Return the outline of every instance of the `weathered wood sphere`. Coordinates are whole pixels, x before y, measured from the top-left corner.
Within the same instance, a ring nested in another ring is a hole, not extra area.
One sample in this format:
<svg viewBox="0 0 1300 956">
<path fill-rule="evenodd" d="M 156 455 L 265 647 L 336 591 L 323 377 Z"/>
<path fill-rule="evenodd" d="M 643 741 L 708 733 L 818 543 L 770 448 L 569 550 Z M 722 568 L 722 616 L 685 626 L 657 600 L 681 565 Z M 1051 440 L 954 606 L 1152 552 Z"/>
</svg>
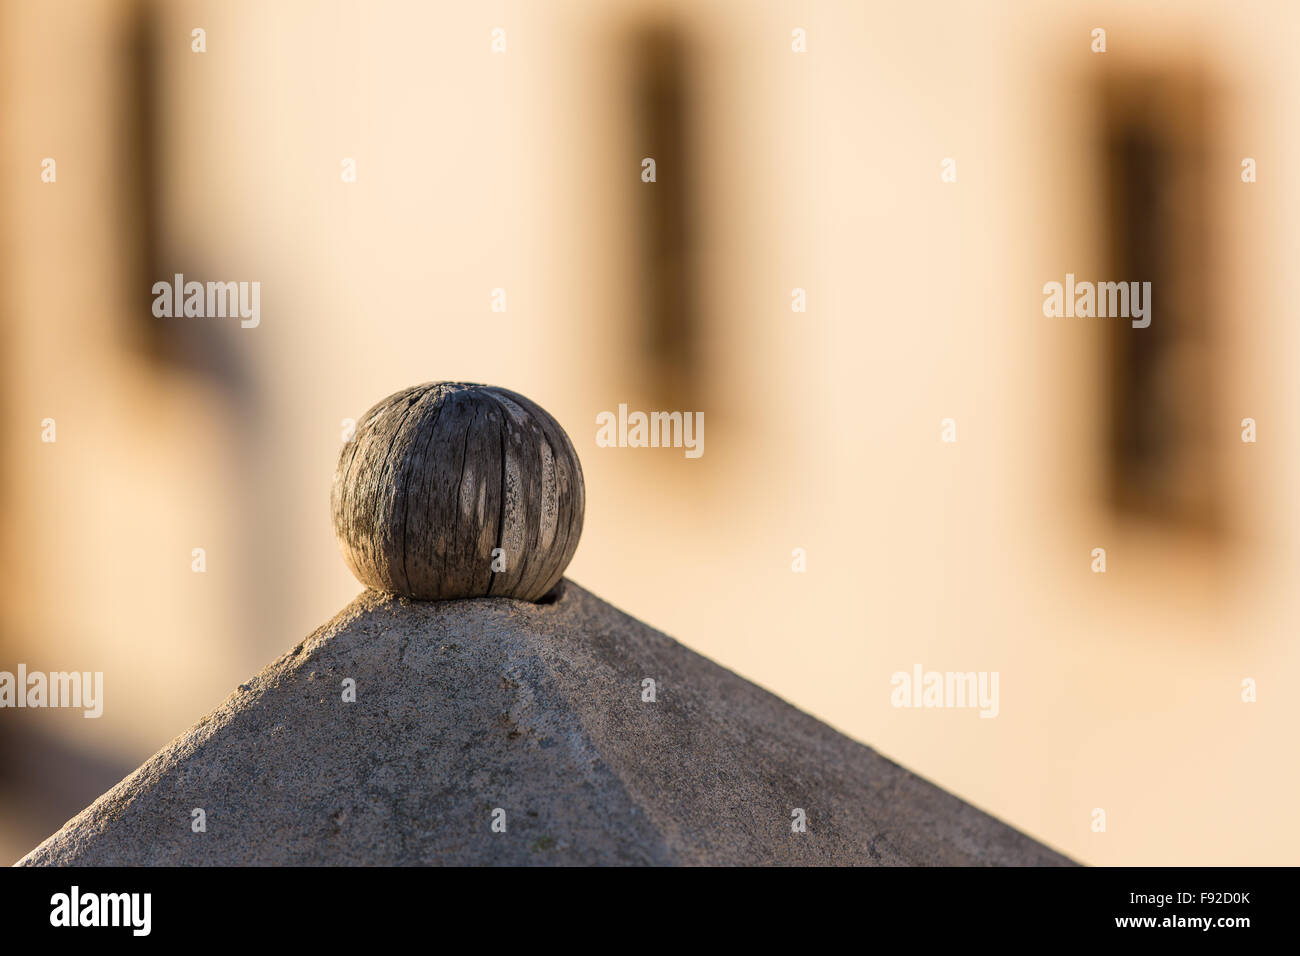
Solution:
<svg viewBox="0 0 1300 956">
<path fill-rule="evenodd" d="M 581 466 L 569 437 L 549 413 L 525 397 L 503 388 L 463 383 L 432 383 L 406 389 L 381 401 L 366 413 L 340 454 L 331 493 L 334 528 L 346 561 L 359 580 L 369 587 L 422 600 L 501 596 L 536 601 L 546 595 L 560 580 L 577 547 L 583 524 L 585 492 Z"/>
</svg>

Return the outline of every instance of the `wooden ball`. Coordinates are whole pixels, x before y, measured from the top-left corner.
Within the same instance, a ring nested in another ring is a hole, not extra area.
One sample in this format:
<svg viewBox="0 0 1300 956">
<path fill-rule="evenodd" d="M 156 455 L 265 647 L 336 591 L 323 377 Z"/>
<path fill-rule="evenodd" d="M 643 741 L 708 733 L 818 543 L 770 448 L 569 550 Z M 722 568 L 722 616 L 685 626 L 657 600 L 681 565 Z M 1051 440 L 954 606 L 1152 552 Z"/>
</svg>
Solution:
<svg viewBox="0 0 1300 956">
<path fill-rule="evenodd" d="M 406 389 L 381 401 L 366 413 L 340 455 L 330 495 L 334 527 L 345 560 L 358 579 L 369 587 L 422 600 L 507 596 L 537 602 L 559 582 L 577 547 L 584 517 L 585 491 L 581 466 L 569 437 L 549 413 L 525 397 L 503 388 L 463 383 L 432 383 Z"/>
</svg>

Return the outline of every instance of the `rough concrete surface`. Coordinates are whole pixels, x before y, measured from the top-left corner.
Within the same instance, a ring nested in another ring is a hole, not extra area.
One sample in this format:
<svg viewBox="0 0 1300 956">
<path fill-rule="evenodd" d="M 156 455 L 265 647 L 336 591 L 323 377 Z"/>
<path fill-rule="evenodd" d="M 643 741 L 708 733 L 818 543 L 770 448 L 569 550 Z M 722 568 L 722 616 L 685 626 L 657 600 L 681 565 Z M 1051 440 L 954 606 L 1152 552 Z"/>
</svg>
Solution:
<svg viewBox="0 0 1300 956">
<path fill-rule="evenodd" d="M 505 598 L 421 603 L 369 590 L 21 860 L 19 865 L 476 864 L 659 864 L 1064 865 L 1068 860 L 566 581 L 554 604 L 532 604 Z M 792 808 L 806 809 L 807 833 L 791 832 Z M 191 832 L 192 809 L 205 809 L 207 832 Z M 642 679 L 656 680 L 657 702 L 642 702 Z M 356 679 L 356 702 L 342 701 L 344 678 Z M 505 809 L 506 833 L 490 829 L 494 809 Z"/>
</svg>

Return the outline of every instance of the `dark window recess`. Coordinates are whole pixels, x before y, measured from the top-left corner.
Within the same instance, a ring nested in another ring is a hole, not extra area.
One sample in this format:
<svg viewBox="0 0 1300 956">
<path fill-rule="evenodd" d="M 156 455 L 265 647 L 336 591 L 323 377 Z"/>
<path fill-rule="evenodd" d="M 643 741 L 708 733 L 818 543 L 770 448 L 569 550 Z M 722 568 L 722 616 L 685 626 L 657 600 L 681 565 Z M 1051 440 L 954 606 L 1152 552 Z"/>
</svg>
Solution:
<svg viewBox="0 0 1300 956">
<path fill-rule="evenodd" d="M 690 76 L 687 45 L 681 33 L 671 26 L 657 25 L 640 28 L 632 37 L 634 139 L 638 166 L 646 156 L 656 161 L 656 182 L 648 184 L 637 179 L 641 263 L 638 276 L 643 348 L 656 398 L 671 408 L 693 408 L 697 405 L 699 365 L 698 296 L 695 284 L 695 235 L 691 178 L 694 162 L 690 137 Z"/>
<path fill-rule="evenodd" d="M 124 185 L 118 197 L 123 265 L 129 281 L 125 306 L 127 340 L 159 366 L 183 367 L 205 375 L 226 388 L 230 400 L 237 402 L 252 396 L 252 384 L 235 351 L 228 323 L 153 316 L 154 282 L 171 282 L 175 273 L 184 273 L 186 281 L 231 280 L 260 281 L 261 275 L 222 276 L 199 264 L 205 258 L 199 249 L 187 255 L 163 242 L 165 214 L 163 188 L 171 159 L 166 139 L 167 121 L 162 108 L 163 94 L 169 79 L 164 68 L 163 43 L 174 41 L 166 36 L 156 0 L 138 0 L 129 9 L 118 57 L 122 95 L 119 100 L 118 133 L 118 180 Z M 179 61 L 190 69 L 201 69 L 203 58 L 186 55 Z"/>
<path fill-rule="evenodd" d="M 1104 272 L 1097 280 L 1151 283 L 1151 325 L 1144 329 L 1133 328 L 1127 319 L 1097 319 L 1107 326 L 1108 427 L 1106 431 L 1107 497 L 1112 507 L 1127 516 L 1148 518 L 1192 529 L 1213 530 L 1219 526 L 1221 506 L 1214 429 L 1224 424 L 1216 419 L 1212 288 L 1208 254 L 1210 233 L 1207 185 L 1207 91 L 1197 73 L 1110 81 L 1103 95 L 1103 172 L 1107 216 L 1103 232 Z"/>
</svg>

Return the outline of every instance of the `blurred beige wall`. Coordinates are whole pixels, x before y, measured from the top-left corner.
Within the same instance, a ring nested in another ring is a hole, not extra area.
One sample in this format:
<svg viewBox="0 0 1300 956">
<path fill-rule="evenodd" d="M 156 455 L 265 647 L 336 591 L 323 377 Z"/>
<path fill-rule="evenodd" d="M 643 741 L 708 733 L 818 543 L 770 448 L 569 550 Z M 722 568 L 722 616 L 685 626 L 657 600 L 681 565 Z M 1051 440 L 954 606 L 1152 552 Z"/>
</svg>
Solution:
<svg viewBox="0 0 1300 956">
<path fill-rule="evenodd" d="M 106 769 L 44 785 L 46 736 L 125 772 L 210 710 L 236 685 L 340 609 L 359 589 L 339 558 L 328 519 L 328 488 L 344 425 L 386 394 L 424 380 L 501 383 L 535 398 L 567 428 L 584 462 L 587 522 L 570 578 L 1023 830 L 1086 862 L 1101 864 L 1280 864 L 1300 861 L 1289 685 L 1300 659 L 1293 634 L 1300 517 L 1291 503 L 1300 395 L 1283 362 L 1296 350 L 1283 279 L 1297 252 L 1291 127 L 1300 85 L 1288 45 L 1300 13 L 1275 3 L 777 3 L 583 3 L 9 2 L 3 8 L 3 244 L 5 592 L 0 668 L 105 670 L 106 715 L 0 713 L 12 772 L 0 794 L 0 849 L 15 859 L 63 819 L 29 796 L 56 785 L 69 813 L 98 795 Z M 1042 283 L 1100 268 L 1094 87 L 1105 72 L 1201 64 L 1217 83 L 1210 165 L 1213 267 L 1227 530 L 1210 540 L 1114 515 L 1098 494 L 1103 320 L 1044 319 Z M 618 408 L 676 408 L 643 350 L 644 192 L 671 182 L 641 183 L 641 158 L 657 153 L 635 106 L 637 39 L 658 28 L 681 38 L 690 140 L 690 213 L 700 366 L 690 409 L 705 412 L 705 454 L 596 447 L 595 415 Z M 143 10 L 156 25 L 156 276 L 262 282 L 262 324 L 141 316 L 140 224 L 121 212 L 134 165 L 121 42 Z M 920 662 L 926 669 L 1000 672 L 1000 716 L 892 708 L 890 675 Z M 149 322 L 208 324 L 169 352 L 140 347 Z M 1259 183 L 1240 183 L 1240 157 L 1258 159 Z M 1241 444 L 1238 422 L 1259 421 L 1259 444 Z M 39 181 L 43 156 L 58 159 L 57 184 Z M 1090 551 L 1105 546 L 1110 570 L 1092 575 Z M 1089 52 L 1094 26 L 1108 30 L 1108 53 Z M 1259 681 L 1259 702 L 1240 702 L 1244 677 Z M 958 182 L 940 182 L 942 158 L 957 159 Z M 507 29 L 507 53 L 490 52 L 492 28 Z M 57 443 L 40 442 L 42 418 L 57 419 Z M 807 30 L 808 53 L 791 53 L 792 28 Z M 807 289 L 808 312 L 791 313 L 792 288 Z M 807 573 L 791 573 L 791 549 L 807 549 Z M 207 53 L 190 52 L 192 28 L 206 29 Z M 193 547 L 207 549 L 207 573 L 191 572 Z M 339 180 L 343 157 L 356 159 L 357 183 Z M 957 444 L 939 441 L 946 417 L 958 422 Z M 508 312 L 489 310 L 494 288 L 507 290 Z M 1107 811 L 1106 833 L 1090 829 L 1095 807 Z"/>
</svg>

